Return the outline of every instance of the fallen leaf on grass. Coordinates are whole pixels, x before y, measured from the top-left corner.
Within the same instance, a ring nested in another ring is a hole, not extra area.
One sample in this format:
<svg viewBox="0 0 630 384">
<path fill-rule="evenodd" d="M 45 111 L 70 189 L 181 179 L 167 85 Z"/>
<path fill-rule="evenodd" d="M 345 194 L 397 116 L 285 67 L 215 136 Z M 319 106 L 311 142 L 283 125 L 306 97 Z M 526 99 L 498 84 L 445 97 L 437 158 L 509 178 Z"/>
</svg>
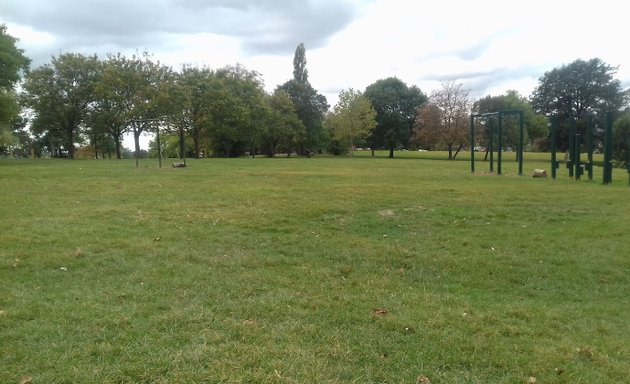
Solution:
<svg viewBox="0 0 630 384">
<path fill-rule="evenodd" d="M 243 325 L 250 327 L 256 326 L 257 323 L 256 320 L 250 319 L 248 319 L 243 321 Z"/>
<path fill-rule="evenodd" d="M 532 377 L 534 376 L 528 378 L 527 384 L 536 384 L 537 382 L 537 381 L 536 377 Z"/>
<path fill-rule="evenodd" d="M 32 377 L 28 376 L 23 376 L 25 377 L 22 377 L 19 383 L 21 384 L 25 384 L 33 382 L 32 381 Z"/>
<path fill-rule="evenodd" d="M 419 375 L 416 380 L 416 384 L 430 384 L 430 380 L 425 376 Z"/>
<path fill-rule="evenodd" d="M 388 310 L 384 308 L 378 308 L 374 309 L 373 312 L 372 312 L 374 316 L 383 316 L 388 314 Z"/>
<path fill-rule="evenodd" d="M 0 310 L 0 316 L 4 316 L 6 313 L 6 311 L 4 310 Z"/>
<path fill-rule="evenodd" d="M 578 356 L 585 358 L 590 359 L 595 355 L 590 347 L 585 347 L 583 348 L 576 348 L 576 353 L 577 351 Z"/>
<path fill-rule="evenodd" d="M 75 251 L 75 256 L 78 257 L 82 257 L 84 254 L 81 249 L 77 248 Z"/>
</svg>

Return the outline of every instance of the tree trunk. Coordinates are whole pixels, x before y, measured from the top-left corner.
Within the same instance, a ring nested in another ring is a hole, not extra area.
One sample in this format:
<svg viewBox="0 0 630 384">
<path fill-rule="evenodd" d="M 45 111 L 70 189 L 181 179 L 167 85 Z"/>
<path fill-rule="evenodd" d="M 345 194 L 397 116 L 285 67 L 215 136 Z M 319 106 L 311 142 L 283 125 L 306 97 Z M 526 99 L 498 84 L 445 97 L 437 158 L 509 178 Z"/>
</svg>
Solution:
<svg viewBox="0 0 630 384">
<path fill-rule="evenodd" d="M 75 151 L 73 137 L 74 139 L 74 133 L 73 129 L 67 129 L 67 143 L 68 155 L 70 159 L 74 159 Z"/>
<path fill-rule="evenodd" d="M 353 157 L 354 155 L 354 149 L 353 140 L 351 136 L 350 139 L 350 157 Z"/>
<path fill-rule="evenodd" d="M 200 147 L 199 138 L 195 135 L 193 135 L 193 140 L 195 156 L 196 158 L 200 158 Z"/>
<path fill-rule="evenodd" d="M 135 155 L 135 159 L 136 167 L 139 167 L 139 160 L 140 152 L 139 137 L 141 132 L 139 131 L 135 125 L 134 126 L 133 131 L 134 137 Z"/>
<path fill-rule="evenodd" d="M 456 153 L 454 154 L 452 159 L 454 160 L 463 147 L 461 144 L 456 151 Z"/>
<path fill-rule="evenodd" d="M 116 157 L 117 159 L 121 159 L 122 158 L 121 153 L 121 146 L 120 139 L 115 137 L 114 139 L 115 141 L 115 147 Z"/>
<path fill-rule="evenodd" d="M 185 159 L 185 140 L 184 133 L 183 129 L 179 129 L 179 158 L 183 160 Z"/>
<path fill-rule="evenodd" d="M 453 148 L 452 144 L 450 144 L 447 146 L 448 150 L 448 160 L 452 160 L 453 158 L 452 151 L 453 153 Z"/>
<path fill-rule="evenodd" d="M 121 153 L 121 138 L 122 132 L 118 129 L 117 129 L 113 126 L 111 127 L 113 128 L 110 132 L 112 138 L 115 144 L 115 148 L 116 156 L 117 160 L 122 158 Z M 110 157 L 111 159 L 111 155 L 110 153 Z"/>
<path fill-rule="evenodd" d="M 389 158 L 394 158 L 394 149 L 395 148 L 391 147 L 389 149 Z"/>
</svg>

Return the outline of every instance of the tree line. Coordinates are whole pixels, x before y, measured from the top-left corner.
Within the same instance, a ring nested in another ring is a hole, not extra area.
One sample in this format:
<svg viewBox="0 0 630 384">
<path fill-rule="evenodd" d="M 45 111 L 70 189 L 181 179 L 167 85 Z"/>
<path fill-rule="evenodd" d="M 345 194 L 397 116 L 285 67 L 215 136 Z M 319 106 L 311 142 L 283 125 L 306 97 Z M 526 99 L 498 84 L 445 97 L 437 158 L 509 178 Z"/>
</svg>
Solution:
<svg viewBox="0 0 630 384">
<path fill-rule="evenodd" d="M 133 134 L 136 154 L 140 152 L 139 139 L 143 132 L 159 130 L 164 136 L 162 148 L 157 149 L 179 157 L 264 155 L 272 157 L 279 153 L 305 155 L 315 153 L 352 154 L 355 147 L 388 150 L 391 158 L 398 148 L 447 150 L 449 159 L 454 159 L 461 150 L 473 146 L 486 147 L 494 120 L 480 119 L 476 143 L 469 143 L 469 115 L 508 109 L 524 110 L 528 146 L 532 149 L 546 150 L 548 146 L 548 116 L 559 116 L 561 122 L 558 137 L 561 149 L 567 146 L 570 119 L 583 120 L 587 115 L 597 126 L 601 135 L 605 112 L 615 112 L 618 118 L 615 124 L 617 158 L 627 159 L 629 126 L 628 91 L 624 91 L 615 76 L 617 69 L 597 59 L 578 60 L 545 73 L 539 80 L 539 85 L 528 98 L 512 90 L 503 95 L 472 100 L 469 90 L 453 81 L 443 82 L 440 88 L 427 95 L 414 85 L 409 86 L 396 77 L 377 80 L 362 91 L 350 89 L 340 91 L 338 103 L 331 109 L 326 99 L 309 82 L 305 47 L 301 43 L 295 50 L 292 79 L 280 85 L 270 94 L 265 91 L 262 76 L 257 72 L 236 64 L 217 69 L 184 65 L 177 71 L 155 60 L 147 53 L 133 55 L 109 54 L 103 59 L 76 53 L 64 53 L 35 69 L 28 68 L 30 61 L 16 45 L 17 40 L 6 33 L 6 27 L 0 24 L 0 153 L 28 156 L 32 154 L 74 158 L 78 148 L 89 151 L 90 157 L 123 157 L 122 138 L 128 134 Z M 505 124 L 505 146 L 515 146 L 517 142 L 516 122 L 507 120 Z M 18 83 L 22 91 L 15 91 Z"/>
</svg>

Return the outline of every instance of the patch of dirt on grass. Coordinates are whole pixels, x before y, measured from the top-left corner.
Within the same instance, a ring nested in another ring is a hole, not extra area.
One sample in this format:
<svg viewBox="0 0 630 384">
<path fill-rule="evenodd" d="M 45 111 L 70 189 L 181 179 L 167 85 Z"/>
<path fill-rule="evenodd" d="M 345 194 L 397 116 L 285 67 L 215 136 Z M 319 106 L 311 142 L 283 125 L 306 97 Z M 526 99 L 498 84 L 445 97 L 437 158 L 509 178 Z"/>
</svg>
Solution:
<svg viewBox="0 0 630 384">
<path fill-rule="evenodd" d="M 390 218 L 395 217 L 395 213 L 394 210 L 388 209 L 384 210 L 382 210 L 378 212 L 380 217 L 385 218 Z"/>
</svg>

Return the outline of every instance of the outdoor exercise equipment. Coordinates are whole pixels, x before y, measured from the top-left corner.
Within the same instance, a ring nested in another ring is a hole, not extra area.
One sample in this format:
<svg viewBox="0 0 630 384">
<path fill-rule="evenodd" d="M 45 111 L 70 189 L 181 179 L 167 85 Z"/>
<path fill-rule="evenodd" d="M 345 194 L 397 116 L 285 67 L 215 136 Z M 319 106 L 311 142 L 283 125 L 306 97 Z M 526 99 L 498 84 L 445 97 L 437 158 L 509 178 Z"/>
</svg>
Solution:
<svg viewBox="0 0 630 384">
<path fill-rule="evenodd" d="M 568 120 L 568 150 L 565 165 L 569 172 L 569 176 L 579 180 L 586 170 L 589 180 L 593 180 L 594 125 L 593 121 L 589 116 L 582 120 L 585 125 L 584 134 L 579 133 L 577 127 L 579 121 L 574 119 Z M 613 150 L 612 145 L 612 113 L 607 113 L 604 146 L 603 183 L 609 185 L 612 181 L 612 154 Z M 559 162 L 557 159 L 557 139 L 558 117 L 553 115 L 550 119 L 550 140 L 551 162 L 551 170 L 552 178 L 555 179 L 557 175 L 557 168 L 559 168 Z M 581 157 L 581 148 L 584 143 L 586 145 L 587 153 L 587 161 L 583 163 Z"/>
<path fill-rule="evenodd" d="M 503 116 L 517 115 L 519 118 L 519 134 L 517 150 L 518 166 L 518 175 L 522 176 L 523 160 L 524 123 L 524 114 L 522 110 L 504 110 L 492 113 L 470 114 L 470 127 L 471 173 L 475 173 L 475 118 L 489 118 L 496 117 L 498 121 L 497 144 L 497 174 L 502 175 L 503 130 Z M 490 130 L 489 135 L 488 149 L 490 158 L 490 172 L 494 173 L 494 129 L 493 125 L 489 125 Z"/>
</svg>

